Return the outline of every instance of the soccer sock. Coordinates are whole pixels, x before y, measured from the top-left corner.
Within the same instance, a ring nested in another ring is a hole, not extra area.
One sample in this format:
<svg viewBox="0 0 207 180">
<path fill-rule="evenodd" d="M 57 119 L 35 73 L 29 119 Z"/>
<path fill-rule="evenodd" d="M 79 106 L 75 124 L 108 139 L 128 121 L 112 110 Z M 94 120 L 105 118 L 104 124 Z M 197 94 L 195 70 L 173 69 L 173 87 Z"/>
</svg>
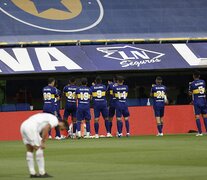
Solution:
<svg viewBox="0 0 207 180">
<path fill-rule="evenodd" d="M 125 125 L 127 133 L 129 133 L 129 121 L 127 120 L 125 120 Z"/>
<path fill-rule="evenodd" d="M 162 133 L 162 126 L 159 122 L 159 124 L 157 124 L 157 128 L 159 133 Z"/>
<path fill-rule="evenodd" d="M 78 121 L 77 124 L 77 131 L 81 131 L 81 121 Z"/>
<path fill-rule="evenodd" d="M 89 132 L 90 134 L 90 121 L 86 121 L 86 132 Z"/>
<path fill-rule="evenodd" d="M 105 126 L 107 133 L 111 132 L 109 130 L 109 121 L 107 120 L 105 120 Z"/>
<path fill-rule="evenodd" d="M 112 129 L 112 121 L 109 121 L 109 126 L 108 124 L 109 128 L 109 132 L 111 133 Z"/>
<path fill-rule="evenodd" d="M 55 127 L 56 132 L 56 136 L 60 137 L 61 135 L 60 136 L 60 131 L 58 127 Z"/>
<path fill-rule="evenodd" d="M 51 136 L 51 130 L 49 130 L 48 135 Z"/>
<path fill-rule="evenodd" d="M 120 134 L 122 133 L 122 128 L 123 124 L 121 120 L 118 120 L 117 123 L 117 127 L 119 135 Z"/>
<path fill-rule="evenodd" d="M 77 123 L 73 123 L 73 133 L 76 133 L 77 125 Z"/>
<path fill-rule="evenodd" d="M 36 152 L 36 160 L 38 167 L 40 176 L 41 175 L 45 174 L 45 164 L 43 151 L 40 147 Z"/>
<path fill-rule="evenodd" d="M 36 174 L 34 166 L 34 162 L 33 153 L 31 152 L 27 152 L 26 155 L 27 164 L 29 169 L 29 171 L 31 175 L 35 175 Z"/>
<path fill-rule="evenodd" d="M 200 118 L 196 119 L 196 124 L 198 129 L 198 133 L 201 134 L 202 132 L 200 119 L 198 119 Z"/>
<path fill-rule="evenodd" d="M 99 130 L 99 123 L 97 122 L 94 123 L 95 134 L 98 134 Z M 88 132 L 88 131 L 87 130 L 87 132 Z"/>
<path fill-rule="evenodd" d="M 206 131 L 207 133 L 207 118 L 202 118 L 204 119 L 204 123 Z"/>
<path fill-rule="evenodd" d="M 161 121 L 161 129 L 163 132 L 163 123 Z"/>
</svg>

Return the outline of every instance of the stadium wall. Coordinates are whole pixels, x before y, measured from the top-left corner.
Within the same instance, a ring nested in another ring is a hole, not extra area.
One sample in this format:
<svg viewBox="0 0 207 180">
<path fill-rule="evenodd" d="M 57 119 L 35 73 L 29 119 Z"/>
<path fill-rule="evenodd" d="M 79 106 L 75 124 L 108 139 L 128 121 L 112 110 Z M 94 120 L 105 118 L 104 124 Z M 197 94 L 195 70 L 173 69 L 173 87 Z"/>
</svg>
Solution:
<svg viewBox="0 0 207 180">
<path fill-rule="evenodd" d="M 164 121 L 164 134 L 177 134 L 188 133 L 189 130 L 196 130 L 196 128 L 193 111 L 193 105 L 188 105 L 177 106 L 166 106 Z M 131 135 L 149 135 L 157 133 L 155 120 L 152 106 L 145 106 L 141 107 L 130 107 L 130 123 Z M 19 112 L 0 112 L 0 121 L 1 127 L 0 136 L 0 140 L 20 140 L 21 138 L 20 131 L 19 131 L 21 123 L 30 116 L 41 111 L 23 111 Z M 104 126 L 103 119 L 100 119 L 100 134 L 105 134 L 105 130 Z M 116 123 L 114 118 L 113 125 L 113 135 L 117 134 L 116 133 Z M 94 134 L 93 119 L 91 123 L 92 134 Z M 125 127 L 123 131 L 125 135 Z M 63 110 L 60 112 L 63 113 Z M 53 133 L 54 136 L 54 130 Z"/>
</svg>

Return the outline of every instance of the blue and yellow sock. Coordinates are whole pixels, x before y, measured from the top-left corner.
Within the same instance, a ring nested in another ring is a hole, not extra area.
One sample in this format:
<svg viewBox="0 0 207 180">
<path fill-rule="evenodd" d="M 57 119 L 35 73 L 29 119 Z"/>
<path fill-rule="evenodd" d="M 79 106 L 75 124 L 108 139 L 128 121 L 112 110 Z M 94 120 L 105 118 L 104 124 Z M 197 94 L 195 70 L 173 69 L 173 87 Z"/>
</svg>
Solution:
<svg viewBox="0 0 207 180">
<path fill-rule="evenodd" d="M 117 127 L 119 135 L 120 133 L 121 135 L 122 131 L 123 124 L 121 120 L 118 120 L 117 123 Z"/>
<path fill-rule="evenodd" d="M 109 121 L 107 120 L 105 120 L 105 127 L 108 134 L 110 132 L 109 127 Z"/>
<path fill-rule="evenodd" d="M 78 121 L 77 124 L 77 131 L 81 131 L 81 121 Z"/>
<path fill-rule="evenodd" d="M 109 121 L 108 125 L 109 123 L 109 131 L 111 134 L 112 128 L 112 121 Z"/>
<path fill-rule="evenodd" d="M 76 133 L 77 127 L 77 123 L 73 123 L 73 133 Z"/>
<path fill-rule="evenodd" d="M 161 133 L 162 133 L 162 126 L 159 122 L 157 125 L 158 132 Z"/>
</svg>

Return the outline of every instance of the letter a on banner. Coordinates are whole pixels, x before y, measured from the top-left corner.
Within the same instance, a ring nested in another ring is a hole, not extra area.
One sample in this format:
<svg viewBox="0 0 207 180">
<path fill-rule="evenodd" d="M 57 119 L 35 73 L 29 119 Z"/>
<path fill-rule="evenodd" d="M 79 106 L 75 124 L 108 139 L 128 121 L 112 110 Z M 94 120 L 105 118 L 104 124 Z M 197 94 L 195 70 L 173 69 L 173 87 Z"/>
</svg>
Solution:
<svg viewBox="0 0 207 180">
<path fill-rule="evenodd" d="M 51 48 L 35 48 L 36 53 L 42 70 L 56 70 L 56 67 L 64 67 L 68 69 L 68 70 L 81 69 L 82 69 L 81 67 L 68 57 L 59 50 L 57 48 L 53 47 Z M 56 59 L 56 61 L 52 61 L 51 56 Z"/>
</svg>

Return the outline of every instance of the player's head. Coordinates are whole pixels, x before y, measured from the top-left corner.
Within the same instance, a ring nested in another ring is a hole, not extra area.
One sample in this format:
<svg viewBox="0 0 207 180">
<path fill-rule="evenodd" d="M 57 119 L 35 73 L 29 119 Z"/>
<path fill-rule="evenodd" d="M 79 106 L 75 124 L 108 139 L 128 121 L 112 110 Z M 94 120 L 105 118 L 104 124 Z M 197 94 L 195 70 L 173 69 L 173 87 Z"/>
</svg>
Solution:
<svg viewBox="0 0 207 180">
<path fill-rule="evenodd" d="M 68 122 L 66 121 L 60 121 L 58 124 L 59 129 L 62 130 L 66 130 L 64 129 L 68 130 Z"/>
<path fill-rule="evenodd" d="M 122 76 L 117 76 L 116 79 L 117 79 L 117 83 L 121 85 L 124 83 L 124 77 Z"/>
<path fill-rule="evenodd" d="M 195 72 L 194 70 L 193 77 L 195 79 L 199 79 L 200 77 L 200 71 L 196 70 Z"/>
<path fill-rule="evenodd" d="M 48 79 L 48 85 L 50 85 L 54 87 L 56 82 L 55 78 L 52 77 Z"/>
<path fill-rule="evenodd" d="M 162 77 L 161 76 L 157 76 L 155 81 L 157 85 L 158 83 L 158 85 L 161 84 L 162 84 Z"/>
<path fill-rule="evenodd" d="M 82 78 L 81 80 L 81 84 L 84 86 L 86 86 L 88 82 L 87 83 L 87 78 Z"/>
<path fill-rule="evenodd" d="M 70 84 L 74 85 L 76 82 L 76 81 L 75 77 L 71 77 L 69 80 L 69 84 Z"/>
<path fill-rule="evenodd" d="M 97 76 L 95 80 L 96 84 L 101 84 L 102 82 L 102 78 L 99 76 Z"/>
</svg>

